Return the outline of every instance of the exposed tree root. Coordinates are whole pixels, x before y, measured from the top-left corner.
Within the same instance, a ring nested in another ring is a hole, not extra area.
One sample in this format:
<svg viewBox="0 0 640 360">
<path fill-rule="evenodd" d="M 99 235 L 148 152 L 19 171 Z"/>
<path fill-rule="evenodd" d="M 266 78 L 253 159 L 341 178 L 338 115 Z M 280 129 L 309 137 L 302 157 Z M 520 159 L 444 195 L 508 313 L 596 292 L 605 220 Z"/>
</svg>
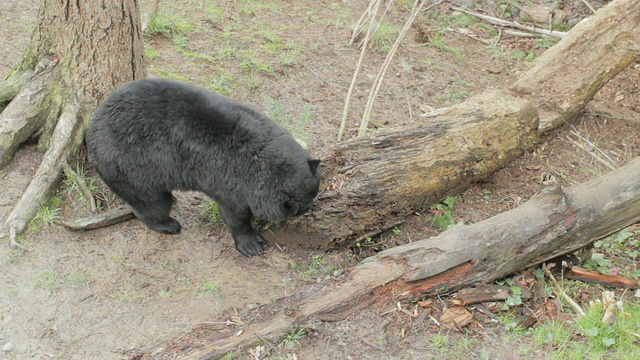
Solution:
<svg viewBox="0 0 640 360">
<path fill-rule="evenodd" d="M 40 207 L 45 203 L 49 196 L 58 184 L 62 169 L 75 148 L 79 146 L 83 139 L 84 129 L 79 125 L 81 117 L 76 99 L 70 99 L 63 109 L 54 131 L 51 141 L 50 146 L 45 153 L 42 161 L 30 184 L 17 204 L 11 212 L 0 230 L 0 237 L 4 237 L 10 234 L 10 243 L 14 249 L 17 243 L 15 236 L 23 233 L 29 222 L 35 215 Z"/>
<path fill-rule="evenodd" d="M 52 71 L 58 63 L 58 59 L 54 57 L 45 57 L 40 62 L 26 84 L 23 85 L 13 99 L 0 115 L 0 169 L 8 164 L 17 148 L 34 133 L 42 128 L 49 112 L 47 102 L 51 99 L 49 89 L 57 75 Z M 16 91 L 16 78 L 8 85 L 14 89 L 8 91 Z M 51 110 L 57 112 L 57 108 Z"/>
<path fill-rule="evenodd" d="M 116 224 L 128 220 L 133 219 L 135 216 L 132 210 L 129 206 L 122 206 L 97 214 L 91 215 L 91 216 L 79 219 L 64 221 L 60 224 L 68 229 L 74 231 L 83 231 L 96 229 Z"/>
<path fill-rule="evenodd" d="M 0 80 L 0 104 L 8 103 L 10 101 L 17 95 L 29 78 L 31 78 L 33 74 L 33 71 L 16 71 L 5 79 Z"/>
</svg>

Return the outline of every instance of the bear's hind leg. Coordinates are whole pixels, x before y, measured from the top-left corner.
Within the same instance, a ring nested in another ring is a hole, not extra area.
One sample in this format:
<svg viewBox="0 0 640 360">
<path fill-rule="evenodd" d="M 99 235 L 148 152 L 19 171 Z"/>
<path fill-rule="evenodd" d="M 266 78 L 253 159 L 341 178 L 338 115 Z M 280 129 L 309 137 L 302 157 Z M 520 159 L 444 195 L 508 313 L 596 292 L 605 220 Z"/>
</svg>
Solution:
<svg viewBox="0 0 640 360">
<path fill-rule="evenodd" d="M 137 218 L 150 228 L 161 233 L 172 234 L 178 233 L 181 229 L 180 223 L 169 215 L 174 201 L 174 198 L 170 192 L 162 192 L 149 196 L 137 196 L 133 199 L 123 197 L 126 202 L 132 207 L 133 211 Z"/>
</svg>

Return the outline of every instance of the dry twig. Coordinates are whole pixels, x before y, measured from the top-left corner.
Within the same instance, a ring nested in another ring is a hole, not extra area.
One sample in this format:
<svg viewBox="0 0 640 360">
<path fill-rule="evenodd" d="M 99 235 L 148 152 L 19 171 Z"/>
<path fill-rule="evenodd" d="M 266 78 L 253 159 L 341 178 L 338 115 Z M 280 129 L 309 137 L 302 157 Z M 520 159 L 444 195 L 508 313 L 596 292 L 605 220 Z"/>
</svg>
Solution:
<svg viewBox="0 0 640 360">
<path fill-rule="evenodd" d="M 416 1 L 411 11 L 411 13 L 404 26 L 400 32 L 392 48 L 385 59 L 375 79 L 369 94 L 362 119 L 360 125 L 358 133 L 358 137 L 363 136 L 368 125 L 373 105 L 381 86 L 384 77 L 394 56 L 397 51 L 404 36 L 421 10 L 426 0 L 421 0 L 419 3 Z M 427 9 L 431 8 L 441 3 L 446 0 L 441 0 L 427 7 Z"/>
<path fill-rule="evenodd" d="M 373 9 L 367 33 L 364 38 L 360 55 L 358 62 L 356 66 L 348 92 L 345 100 L 345 104 L 342 117 L 338 135 L 338 141 L 341 141 L 345 130 L 349 107 L 350 102 L 357 78 L 362 65 L 363 60 L 365 55 L 369 40 L 372 34 L 374 22 L 375 14 L 377 13 L 381 0 L 371 0 L 376 2 L 374 3 L 372 2 L 374 9 Z"/>
<path fill-rule="evenodd" d="M 553 284 L 554 291 L 558 294 L 557 295 L 561 296 L 575 309 L 577 313 L 584 317 L 585 313 L 577 303 L 571 298 L 566 294 L 553 275 L 548 269 L 545 269 L 545 273 L 551 280 Z"/>
<path fill-rule="evenodd" d="M 450 7 L 454 10 L 459 11 L 478 18 L 485 21 L 495 25 L 509 27 L 536 33 L 549 36 L 560 38 L 564 37 L 567 34 L 564 32 L 552 30 L 546 30 L 520 24 L 516 22 L 510 21 L 482 14 L 472 11 L 457 7 Z"/>
</svg>

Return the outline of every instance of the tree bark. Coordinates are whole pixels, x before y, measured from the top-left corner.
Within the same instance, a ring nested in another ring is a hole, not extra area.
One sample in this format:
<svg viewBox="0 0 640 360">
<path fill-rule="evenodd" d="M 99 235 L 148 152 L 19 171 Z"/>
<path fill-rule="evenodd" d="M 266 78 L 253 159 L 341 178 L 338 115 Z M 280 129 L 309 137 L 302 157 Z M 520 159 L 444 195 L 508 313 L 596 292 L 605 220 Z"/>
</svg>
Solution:
<svg viewBox="0 0 640 360">
<path fill-rule="evenodd" d="M 338 321 L 378 299 L 399 299 L 429 296 L 438 293 L 446 293 L 477 283 L 488 283 L 508 275 L 520 269 L 536 265 L 554 257 L 571 252 L 640 220 L 640 157 L 625 166 L 586 183 L 563 189 L 559 186 L 546 187 L 520 207 L 472 225 L 451 228 L 438 236 L 383 251 L 352 268 L 344 279 L 323 286 L 324 291 L 311 294 L 297 301 L 296 305 L 259 322 L 246 324 L 241 335 L 233 335 L 217 341 L 196 343 L 181 348 L 179 354 L 171 353 L 169 357 L 177 359 L 217 359 L 229 352 L 255 345 L 263 341 L 276 341 L 298 327 L 302 327 L 314 320 Z M 156 358 L 163 358 L 162 354 L 155 354 Z"/>
<path fill-rule="evenodd" d="M 15 95 L 7 107 L 0 115 L 0 169 L 7 165 L 18 146 L 34 134 L 39 134 L 39 147 L 47 151 L 32 183 L 0 229 L 0 237 L 12 234 L 10 238 L 12 245 L 16 245 L 14 236 L 21 233 L 58 183 L 62 167 L 83 140 L 85 129 L 100 101 L 114 88 L 122 84 L 145 76 L 145 71 L 138 5 L 136 0 L 110 0 L 98 2 L 63 2 L 51 0 L 42 0 L 38 14 L 38 24 L 32 35 L 31 41 L 13 72 L 1 85 L 5 86 L 0 92 L 4 101 Z"/>
</svg>

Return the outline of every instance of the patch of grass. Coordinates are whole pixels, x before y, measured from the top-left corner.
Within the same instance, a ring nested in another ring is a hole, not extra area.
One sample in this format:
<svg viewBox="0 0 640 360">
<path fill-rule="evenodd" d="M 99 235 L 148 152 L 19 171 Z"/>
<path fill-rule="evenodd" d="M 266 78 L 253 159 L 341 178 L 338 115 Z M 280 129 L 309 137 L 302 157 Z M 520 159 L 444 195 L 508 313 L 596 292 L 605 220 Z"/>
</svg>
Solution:
<svg viewBox="0 0 640 360">
<path fill-rule="evenodd" d="M 399 33 L 399 27 L 393 24 L 385 22 L 380 23 L 375 25 L 375 31 L 372 35 L 370 41 L 370 46 L 380 52 L 385 53 L 390 51 Z"/>
<path fill-rule="evenodd" d="M 318 282 L 328 279 L 334 271 L 334 267 L 328 264 L 327 263 L 323 255 L 319 254 L 312 255 L 309 263 L 305 264 L 294 264 L 293 269 L 297 272 L 300 277 L 305 278 L 310 278 L 315 277 Z"/>
<path fill-rule="evenodd" d="M 452 196 L 447 196 L 445 200 L 441 203 L 430 206 L 430 211 L 435 214 L 430 218 L 431 226 L 432 226 L 441 231 L 443 231 L 451 227 L 455 226 L 459 226 L 463 225 L 463 222 L 455 223 L 453 217 L 452 212 L 454 205 L 456 201 L 456 198 Z"/>
<path fill-rule="evenodd" d="M 447 333 L 438 332 L 432 336 L 429 342 L 433 348 L 440 350 L 441 349 L 449 345 L 450 341 L 449 334 Z"/>
<path fill-rule="evenodd" d="M 19 263 L 26 251 L 26 250 L 19 248 L 15 249 L 10 249 L 9 251 L 9 255 L 4 262 L 8 265 L 14 265 Z M 28 245 L 24 243 L 24 237 L 22 236 L 17 236 L 16 241 L 22 245 L 26 246 Z"/>
<path fill-rule="evenodd" d="M 235 79 L 232 75 L 224 74 L 216 75 L 218 76 L 213 75 L 207 79 L 207 82 L 202 86 L 206 89 L 214 93 L 222 95 L 229 95 L 234 93 L 236 84 Z"/>
<path fill-rule="evenodd" d="M 151 69 L 150 70 L 154 72 L 159 78 L 163 78 L 173 80 L 184 82 L 188 82 L 190 81 L 187 77 L 167 69 L 155 67 L 151 67 Z"/>
<path fill-rule="evenodd" d="M 224 22 L 225 18 L 225 14 L 222 9 L 215 4 L 207 4 L 204 8 L 203 10 L 209 21 L 215 26 L 219 26 Z"/>
<path fill-rule="evenodd" d="M 56 290 L 62 287 L 77 287 L 86 286 L 91 283 L 90 278 L 85 275 L 81 270 L 76 270 L 68 274 L 62 275 L 57 271 L 53 270 L 45 271 L 38 274 L 33 278 L 32 290 L 40 289 L 49 290 Z"/>
<path fill-rule="evenodd" d="M 152 61 L 160 57 L 160 53 L 156 50 L 149 44 L 145 42 L 143 45 L 144 49 L 144 55 L 146 60 L 151 61 Z"/>
<path fill-rule="evenodd" d="M 108 203 L 114 199 L 114 195 L 110 193 L 107 189 L 98 185 L 99 182 L 97 178 L 89 177 L 83 167 L 79 162 L 76 166 L 75 172 L 84 183 L 89 190 L 96 201 L 96 205 L 99 211 L 101 211 L 104 203 Z M 82 190 L 81 187 L 73 176 L 69 174 L 65 170 L 63 182 L 65 185 L 65 192 L 74 199 L 82 201 L 87 206 L 89 202 Z"/>
<path fill-rule="evenodd" d="M 221 226 L 223 223 L 219 210 L 217 203 L 214 201 L 209 201 L 199 215 L 201 219 L 211 226 Z"/>
<path fill-rule="evenodd" d="M 199 296 L 203 297 L 205 296 L 209 296 L 219 298 L 223 297 L 222 296 L 222 295 L 220 287 L 220 281 L 218 280 L 214 281 L 206 280 L 200 287 Z"/>
<path fill-rule="evenodd" d="M 135 301 L 136 299 L 135 292 L 133 291 L 124 291 L 123 293 L 119 294 L 118 299 L 119 301 L 127 303 L 131 303 Z"/>
<path fill-rule="evenodd" d="M 506 311 L 499 314 L 497 318 L 498 321 L 503 324 L 503 329 L 509 332 L 510 336 L 521 337 L 526 331 L 520 324 L 516 317 L 510 311 Z"/>
<path fill-rule="evenodd" d="M 331 11 L 334 15 L 334 19 L 323 20 L 324 25 L 334 26 L 340 28 L 351 28 L 352 31 L 355 25 L 355 21 L 352 9 L 349 2 L 331 2 L 330 7 Z"/>
<path fill-rule="evenodd" d="M 171 298 L 172 296 L 172 295 L 170 291 L 171 290 L 165 289 L 164 288 L 159 290 L 159 296 L 162 298 Z"/>
<path fill-rule="evenodd" d="M 511 51 L 511 58 L 516 61 L 520 62 L 521 61 L 525 61 L 530 62 L 534 60 L 537 56 L 533 50 L 532 48 L 528 53 L 518 49 Z"/>
<path fill-rule="evenodd" d="M 442 33 L 437 33 L 429 36 L 427 46 L 436 48 L 442 51 L 448 52 L 452 54 L 457 58 L 462 58 L 463 54 L 461 50 L 454 46 L 447 45 L 445 39 L 445 35 Z"/>
<path fill-rule="evenodd" d="M 256 90 L 258 88 L 262 85 L 262 81 L 256 74 L 250 73 L 244 80 L 244 84 L 247 90 L 250 91 Z"/>
<path fill-rule="evenodd" d="M 555 359 L 599 359 L 608 358 L 633 359 L 640 358 L 640 347 L 637 346 L 638 338 L 636 334 L 640 333 L 640 303 L 624 303 L 624 310 L 618 313 L 614 324 L 608 325 L 602 321 L 603 310 L 603 303 L 595 302 L 586 310 L 586 314 L 572 322 L 548 321 L 535 328 L 532 333 L 532 338 L 538 345 L 547 346 L 553 350 L 548 358 Z"/>
<path fill-rule="evenodd" d="M 236 47 L 229 41 L 228 40 L 218 45 L 217 48 L 218 53 L 215 59 L 219 61 L 221 60 L 225 60 L 235 58 L 237 53 Z"/>
<path fill-rule="evenodd" d="M 306 331 L 303 327 L 302 329 L 295 329 L 290 332 L 283 340 L 281 344 L 282 344 L 282 346 L 291 351 L 294 351 L 299 344 L 300 346 L 299 340 L 300 340 L 306 335 Z"/>
<path fill-rule="evenodd" d="M 640 227 L 636 226 L 632 226 L 598 241 L 594 242 L 594 248 L 598 249 L 599 251 L 618 256 L 624 256 L 634 260 L 638 260 L 640 253 Z"/>
<path fill-rule="evenodd" d="M 443 95 L 436 96 L 436 100 L 442 103 L 446 103 L 448 102 L 452 104 L 455 104 L 460 102 L 467 98 L 468 98 L 469 94 L 467 91 L 460 89 L 451 89 L 451 90 Z"/>
<path fill-rule="evenodd" d="M 251 74 L 255 72 L 261 72 L 265 73 L 269 75 L 276 76 L 276 73 L 273 65 L 259 61 L 254 51 L 250 50 L 245 53 L 243 58 L 240 63 L 240 67 L 242 70 Z"/>
<path fill-rule="evenodd" d="M 239 13 L 243 15 L 256 15 L 262 13 L 266 10 L 268 11 L 277 13 L 278 9 L 277 5 L 273 3 L 269 3 L 264 1 L 258 0 L 238 0 L 239 6 Z"/>
<path fill-rule="evenodd" d="M 484 32 L 485 35 L 490 36 L 496 36 L 499 34 L 497 30 L 492 26 L 488 24 L 482 23 L 477 23 L 475 26 L 483 32 Z"/>
<path fill-rule="evenodd" d="M 169 38 L 173 38 L 180 35 L 185 35 L 196 30 L 196 26 L 192 23 L 180 16 L 171 12 L 164 12 L 160 11 L 156 15 L 150 22 L 145 32 L 145 35 L 150 36 L 154 36 L 160 34 Z"/>
<path fill-rule="evenodd" d="M 284 66 L 293 66 L 297 64 L 299 62 L 300 50 L 296 49 L 287 49 L 280 53 L 279 58 L 279 62 Z"/>
<path fill-rule="evenodd" d="M 583 265 L 587 270 L 596 271 L 602 274 L 606 275 L 611 274 L 611 269 L 613 265 L 612 261 L 608 259 L 604 258 L 603 254 L 593 254 L 591 259 L 585 261 Z"/>
<path fill-rule="evenodd" d="M 554 37 L 550 37 L 544 36 L 546 37 L 536 38 L 535 41 L 535 48 L 549 48 L 557 43 L 560 39 Z"/>
<path fill-rule="evenodd" d="M 56 223 L 61 220 L 61 214 L 60 216 L 61 206 L 65 203 L 61 198 L 57 196 L 53 196 L 39 209 L 33 219 L 29 223 L 28 227 L 28 231 L 33 232 L 37 232 L 44 228 L 45 229 L 49 229 L 53 228 Z"/>
<path fill-rule="evenodd" d="M 285 110 L 281 102 L 270 97 L 265 97 L 264 104 L 265 114 L 289 131 L 294 138 L 304 147 L 307 148 L 308 135 L 305 130 L 306 125 L 314 118 L 313 106 L 307 103 L 303 106 L 301 114 L 297 121 L 295 123 L 287 118 Z"/>
</svg>

